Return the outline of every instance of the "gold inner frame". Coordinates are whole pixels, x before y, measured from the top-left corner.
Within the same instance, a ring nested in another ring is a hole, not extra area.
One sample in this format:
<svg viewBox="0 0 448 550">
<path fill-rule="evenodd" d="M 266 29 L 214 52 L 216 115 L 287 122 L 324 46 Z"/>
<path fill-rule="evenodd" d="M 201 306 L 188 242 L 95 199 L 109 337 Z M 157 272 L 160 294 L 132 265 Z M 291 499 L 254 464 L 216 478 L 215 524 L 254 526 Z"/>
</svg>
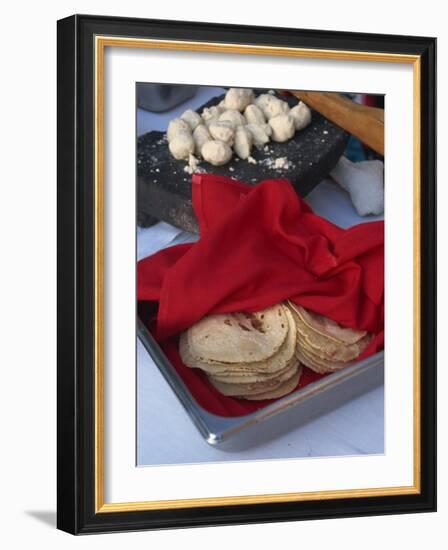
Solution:
<svg viewBox="0 0 448 550">
<path fill-rule="evenodd" d="M 420 494 L 421 472 L 420 444 L 421 440 L 420 411 L 420 250 L 420 182 L 421 151 L 420 138 L 421 116 L 420 108 L 421 70 L 420 56 L 414 55 L 312 49 L 204 42 L 127 38 L 111 36 L 96 36 L 94 48 L 95 62 L 95 276 L 95 355 L 94 359 L 95 379 L 95 513 L 119 512 L 265 503 L 322 500 L 416 494 Z M 413 361 L 414 388 L 413 393 L 413 441 L 414 475 L 413 485 L 409 486 L 272 494 L 136 502 L 108 503 L 104 501 L 104 290 L 104 84 L 104 60 L 105 48 L 110 46 L 128 48 L 146 48 L 185 51 L 203 51 L 207 52 L 315 58 L 413 64 L 413 235 L 414 241 L 413 256 L 414 338 Z"/>
</svg>

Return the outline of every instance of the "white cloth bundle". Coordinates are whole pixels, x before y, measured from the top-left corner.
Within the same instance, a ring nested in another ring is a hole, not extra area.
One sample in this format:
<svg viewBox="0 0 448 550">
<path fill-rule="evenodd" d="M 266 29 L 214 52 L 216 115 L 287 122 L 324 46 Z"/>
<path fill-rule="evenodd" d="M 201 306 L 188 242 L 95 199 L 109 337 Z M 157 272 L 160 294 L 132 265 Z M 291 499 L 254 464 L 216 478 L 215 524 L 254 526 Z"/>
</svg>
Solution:
<svg viewBox="0 0 448 550">
<path fill-rule="evenodd" d="M 350 196 L 357 213 L 361 216 L 365 216 L 371 214 L 378 215 L 383 213 L 384 209 L 384 163 L 379 160 L 374 160 L 362 161 L 354 163 L 343 156 L 330 174 L 331 176 Z"/>
</svg>

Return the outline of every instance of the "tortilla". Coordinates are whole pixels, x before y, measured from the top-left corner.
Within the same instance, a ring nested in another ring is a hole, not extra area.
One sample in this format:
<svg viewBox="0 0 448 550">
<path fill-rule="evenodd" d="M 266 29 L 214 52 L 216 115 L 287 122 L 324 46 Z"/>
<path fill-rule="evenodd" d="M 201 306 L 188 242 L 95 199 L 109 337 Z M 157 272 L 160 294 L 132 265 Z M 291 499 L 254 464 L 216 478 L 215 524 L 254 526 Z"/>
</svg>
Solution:
<svg viewBox="0 0 448 550">
<path fill-rule="evenodd" d="M 323 335 L 312 328 L 304 322 L 302 317 L 294 307 L 291 310 L 296 324 L 298 337 L 300 344 L 312 349 L 315 354 L 322 358 L 338 362 L 346 362 L 351 361 L 357 358 L 367 346 L 371 340 L 372 336 L 368 333 L 354 344 L 346 344 L 336 341 L 334 338 Z"/>
<path fill-rule="evenodd" d="M 285 306 L 279 304 L 255 313 L 244 313 L 214 314 L 207 316 L 186 331 L 187 337 L 189 354 L 196 360 L 203 362 L 212 362 L 237 364 L 263 361 L 271 357 L 280 349 L 286 338 L 289 327 Z"/>
<path fill-rule="evenodd" d="M 299 382 L 302 371 L 302 366 L 300 365 L 296 374 L 292 377 L 286 381 L 281 384 L 278 388 L 254 395 L 241 395 L 236 397 L 252 400 L 257 400 L 274 399 L 285 396 L 293 391 L 297 386 Z"/>
<path fill-rule="evenodd" d="M 253 372 L 245 370 L 245 371 L 214 373 L 209 375 L 222 382 L 239 384 L 244 383 L 252 383 L 273 380 L 291 371 L 291 359 L 288 364 L 282 370 L 271 372 Z"/>
<path fill-rule="evenodd" d="M 306 309 L 291 302 L 289 302 L 290 307 L 295 311 L 305 325 L 310 329 L 317 333 L 338 343 L 341 343 L 347 345 L 354 344 L 367 335 L 367 332 L 344 327 L 332 320 Z"/>
<path fill-rule="evenodd" d="M 330 360 L 326 360 L 319 357 L 314 354 L 307 349 L 299 345 L 296 348 L 295 354 L 299 361 L 312 370 L 316 372 L 321 374 L 325 373 L 334 372 L 347 366 L 352 362 L 339 362 Z"/>
<path fill-rule="evenodd" d="M 209 381 L 218 391 L 224 395 L 229 396 L 241 395 L 243 393 L 246 395 L 250 395 L 258 393 L 263 393 L 269 390 L 273 390 L 281 386 L 286 381 L 293 377 L 297 373 L 299 362 L 294 356 L 290 364 L 290 368 L 278 377 L 268 380 L 264 380 L 252 382 L 233 383 L 225 382 L 213 376 L 209 376 Z"/>
<path fill-rule="evenodd" d="M 256 376 L 265 374 L 276 373 L 285 369 L 293 356 L 296 344 L 297 337 L 294 320 L 290 311 L 284 307 L 282 316 L 286 329 L 286 337 L 280 348 L 272 355 L 265 360 L 246 363 L 229 363 L 214 361 L 205 361 L 197 358 L 191 349 L 190 344 L 189 332 L 187 331 L 181 334 L 179 345 L 179 351 L 184 364 L 193 368 L 199 368 L 211 374 L 218 376 Z"/>
</svg>

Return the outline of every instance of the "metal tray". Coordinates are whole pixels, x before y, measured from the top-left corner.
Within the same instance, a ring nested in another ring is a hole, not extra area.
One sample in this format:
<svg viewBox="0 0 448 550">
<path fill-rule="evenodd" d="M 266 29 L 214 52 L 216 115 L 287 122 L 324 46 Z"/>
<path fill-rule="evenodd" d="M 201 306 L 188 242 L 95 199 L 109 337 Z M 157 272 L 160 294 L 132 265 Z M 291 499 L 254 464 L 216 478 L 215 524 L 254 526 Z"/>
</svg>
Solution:
<svg viewBox="0 0 448 550">
<path fill-rule="evenodd" d="M 140 320 L 138 320 L 137 332 L 139 338 L 166 380 L 175 393 L 203 437 L 209 444 L 222 446 L 230 441 L 238 447 L 238 437 L 243 434 L 245 442 L 252 440 L 260 422 L 268 420 L 282 413 L 281 420 L 286 428 L 293 422 L 303 424 L 382 384 L 384 380 L 384 352 L 380 352 L 329 375 L 250 414 L 236 417 L 225 417 L 209 413 L 198 404 L 158 344 Z"/>
</svg>

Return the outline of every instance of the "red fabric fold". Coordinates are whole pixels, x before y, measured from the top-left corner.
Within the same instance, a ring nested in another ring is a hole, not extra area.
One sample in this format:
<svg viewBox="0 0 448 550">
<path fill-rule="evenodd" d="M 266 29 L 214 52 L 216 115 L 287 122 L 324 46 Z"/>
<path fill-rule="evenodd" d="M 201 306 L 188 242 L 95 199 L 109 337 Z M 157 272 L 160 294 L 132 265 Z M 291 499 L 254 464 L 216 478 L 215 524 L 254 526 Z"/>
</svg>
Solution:
<svg viewBox="0 0 448 550">
<path fill-rule="evenodd" d="M 197 385 L 189 381 L 188 386 L 201 405 L 216 414 L 245 414 L 265 404 L 227 398 L 219 394 L 195 371 L 184 372 L 174 342 L 177 334 L 210 313 L 259 310 L 287 299 L 334 320 L 345 326 L 375 333 L 375 339 L 362 356 L 373 353 L 383 347 L 384 302 L 384 222 L 366 223 L 344 230 L 313 213 L 311 209 L 297 194 L 286 179 L 267 180 L 253 187 L 222 176 L 195 174 L 192 183 L 193 205 L 200 226 L 200 240 L 196 243 L 171 247 L 140 261 L 137 268 L 139 301 L 157 301 L 158 305 L 155 334 L 184 380 L 194 375 L 198 381 Z M 206 400 L 207 391 L 215 399 Z M 221 402 L 220 406 L 213 405 L 217 398 Z M 230 401 L 223 405 L 221 398 Z M 203 384 L 208 388 L 204 395 Z M 241 403 L 245 411 L 241 413 Z"/>
</svg>

